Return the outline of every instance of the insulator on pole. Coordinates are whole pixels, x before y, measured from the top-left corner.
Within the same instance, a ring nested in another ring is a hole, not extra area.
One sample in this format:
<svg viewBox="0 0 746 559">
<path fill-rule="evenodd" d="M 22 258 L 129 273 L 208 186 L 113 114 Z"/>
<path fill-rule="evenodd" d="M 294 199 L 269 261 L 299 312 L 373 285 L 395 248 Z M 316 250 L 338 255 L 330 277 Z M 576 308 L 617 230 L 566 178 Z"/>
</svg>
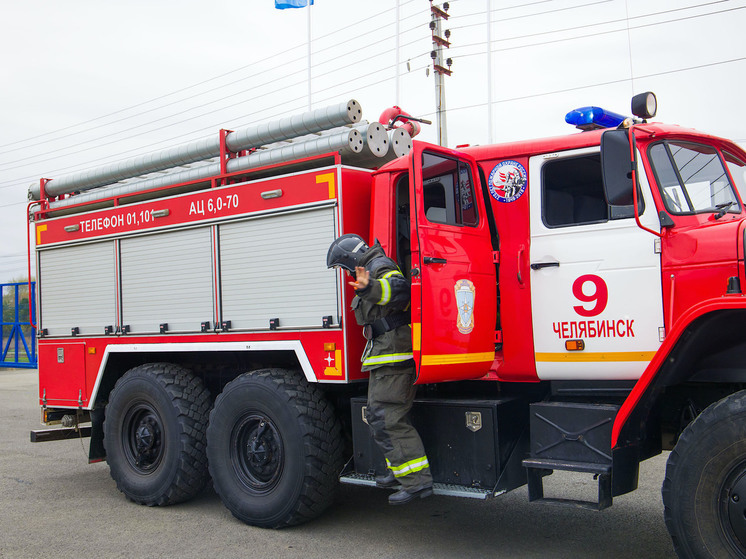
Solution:
<svg viewBox="0 0 746 559">
<path fill-rule="evenodd" d="M 220 138 L 216 137 L 204 139 L 99 167 L 50 180 L 45 186 L 45 196 L 54 197 L 74 192 L 84 191 L 142 175 L 213 158 L 220 155 Z M 359 103 L 354 99 L 346 102 L 274 121 L 245 127 L 227 134 L 225 142 L 228 149 L 234 153 L 306 134 L 313 134 L 327 129 L 361 122 L 362 110 Z M 40 197 L 40 188 L 38 182 L 29 186 L 29 199 L 37 201 Z"/>
</svg>

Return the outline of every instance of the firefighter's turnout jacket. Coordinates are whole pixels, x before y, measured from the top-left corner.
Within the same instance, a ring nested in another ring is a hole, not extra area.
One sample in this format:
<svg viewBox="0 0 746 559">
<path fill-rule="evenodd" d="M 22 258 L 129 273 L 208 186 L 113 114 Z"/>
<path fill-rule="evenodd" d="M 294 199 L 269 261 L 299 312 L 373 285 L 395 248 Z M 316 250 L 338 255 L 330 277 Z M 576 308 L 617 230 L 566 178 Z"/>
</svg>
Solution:
<svg viewBox="0 0 746 559">
<path fill-rule="evenodd" d="M 408 363 L 413 358 L 409 320 L 403 320 L 404 312 L 409 311 L 410 295 L 409 284 L 393 260 L 386 256 L 380 244 L 376 244 L 367 250 L 360 262 L 370 273 L 370 282 L 364 290 L 357 290 L 351 304 L 358 324 L 364 327 L 368 324 L 368 344 L 362 358 L 362 371 L 368 371 L 384 366 L 400 366 Z M 381 323 L 386 324 L 380 319 L 384 319 L 397 326 L 374 336 L 370 334 L 373 324 L 381 330 Z"/>
<path fill-rule="evenodd" d="M 370 272 L 370 281 L 365 289 L 357 291 L 352 303 L 357 322 L 367 331 L 368 344 L 363 355 L 362 371 L 370 371 L 366 417 L 374 439 L 384 455 L 388 467 L 404 489 L 409 492 L 418 491 L 433 484 L 428 461 L 421 439 L 408 418 L 416 393 L 414 385 L 415 373 L 411 340 L 409 283 L 394 262 L 384 254 L 381 245 L 377 243 L 366 251 L 359 263 Z"/>
</svg>

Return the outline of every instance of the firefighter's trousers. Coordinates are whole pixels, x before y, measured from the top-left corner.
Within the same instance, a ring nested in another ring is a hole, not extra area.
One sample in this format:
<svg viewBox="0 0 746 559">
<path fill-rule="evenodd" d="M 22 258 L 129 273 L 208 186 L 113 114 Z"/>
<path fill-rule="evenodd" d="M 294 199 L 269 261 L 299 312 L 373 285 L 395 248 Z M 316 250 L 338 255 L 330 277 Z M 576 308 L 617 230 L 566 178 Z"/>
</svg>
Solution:
<svg viewBox="0 0 746 559">
<path fill-rule="evenodd" d="M 415 372 L 413 367 L 391 367 L 385 366 L 370 371 L 366 417 L 374 439 L 383 453 L 388 466 L 404 489 L 414 490 L 424 486 L 432 486 L 432 477 L 423 445 L 419 435 L 409 420 L 409 412 L 412 406 L 416 391 L 414 386 Z"/>
</svg>

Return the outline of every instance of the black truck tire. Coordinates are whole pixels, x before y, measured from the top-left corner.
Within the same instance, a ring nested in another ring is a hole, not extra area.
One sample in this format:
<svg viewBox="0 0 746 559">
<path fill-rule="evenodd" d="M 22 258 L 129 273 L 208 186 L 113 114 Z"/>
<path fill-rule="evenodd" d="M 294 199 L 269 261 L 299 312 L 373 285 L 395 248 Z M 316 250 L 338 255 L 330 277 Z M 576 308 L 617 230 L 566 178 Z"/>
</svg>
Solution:
<svg viewBox="0 0 746 559">
<path fill-rule="evenodd" d="M 209 479 L 206 454 L 206 430 L 210 404 L 209 393 L 200 379 L 181 367 L 165 363 L 152 363 L 133 368 L 118 380 L 110 395 L 105 412 L 104 431 L 104 444 L 111 475 L 120 490 L 132 501 L 145 505 L 167 505 L 185 501 L 197 495 L 205 486 Z"/>
<path fill-rule="evenodd" d="M 209 469 L 215 489 L 224 504 L 236 518 L 248 524 L 268 528 L 279 528 L 305 522 L 320 515 L 333 501 L 342 464 L 340 428 L 331 406 L 319 389 L 288 371 L 276 369 L 263 369 L 241 375 L 228 384 L 217 398 L 211 414 L 207 432 Z"/>
<path fill-rule="evenodd" d="M 709 406 L 684 430 L 669 457 L 662 489 L 665 521 L 676 551 L 680 557 L 693 558 L 746 557 L 746 390 L 731 395 Z"/>
</svg>

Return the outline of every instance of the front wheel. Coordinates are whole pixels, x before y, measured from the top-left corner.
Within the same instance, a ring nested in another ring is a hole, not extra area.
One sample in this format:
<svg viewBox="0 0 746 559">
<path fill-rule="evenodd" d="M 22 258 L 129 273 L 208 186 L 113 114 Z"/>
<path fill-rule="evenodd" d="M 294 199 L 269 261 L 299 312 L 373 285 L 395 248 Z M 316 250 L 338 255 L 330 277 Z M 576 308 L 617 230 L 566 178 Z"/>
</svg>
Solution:
<svg viewBox="0 0 746 559">
<path fill-rule="evenodd" d="M 284 370 L 265 369 L 242 375 L 228 384 L 216 400 L 207 431 L 209 468 L 215 490 L 234 516 L 248 524 L 264 527 L 277 528 L 301 523 L 317 516 L 332 503 L 342 459 L 339 427 L 330 405 L 318 389 Z"/>
<path fill-rule="evenodd" d="M 666 524 L 678 555 L 687 558 L 746 558 L 746 427 L 746 391 L 742 391 L 725 398 L 708 407 L 685 429 L 669 457 L 662 491 Z"/>
</svg>

